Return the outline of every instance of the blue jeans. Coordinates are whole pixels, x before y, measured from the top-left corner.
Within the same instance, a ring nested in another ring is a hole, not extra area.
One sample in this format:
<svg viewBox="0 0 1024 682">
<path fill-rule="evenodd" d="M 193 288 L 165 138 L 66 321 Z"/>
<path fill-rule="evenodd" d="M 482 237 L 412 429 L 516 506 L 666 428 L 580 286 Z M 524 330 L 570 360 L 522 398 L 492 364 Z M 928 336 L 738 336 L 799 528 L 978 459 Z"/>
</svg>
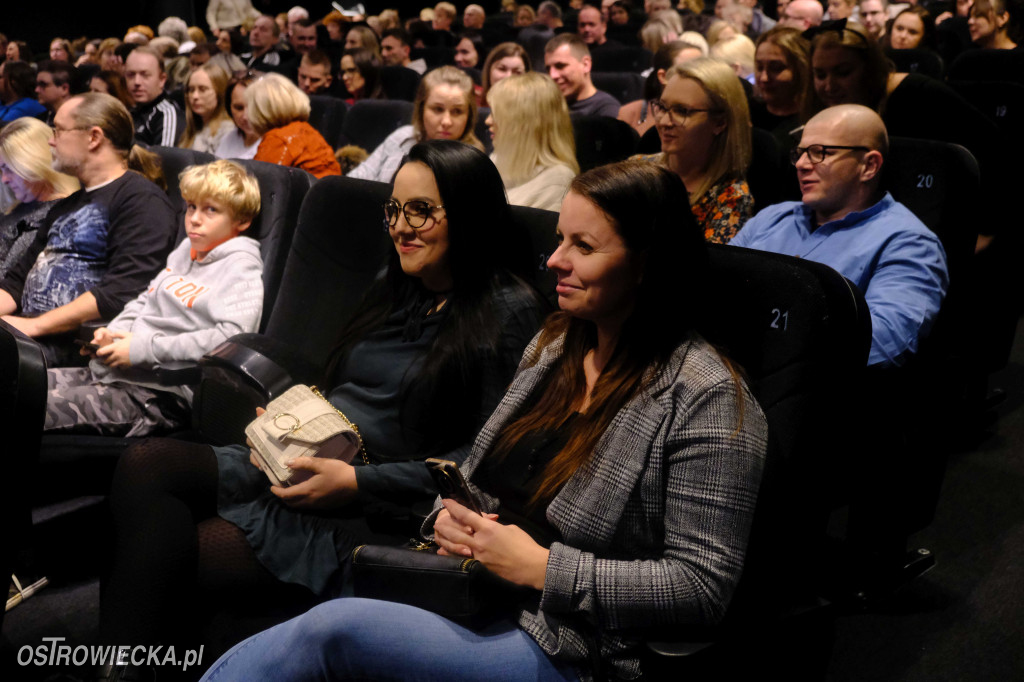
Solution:
<svg viewBox="0 0 1024 682">
<path fill-rule="evenodd" d="M 343 598 L 321 604 L 303 615 L 258 634 L 238 644 L 218 660 L 203 677 L 202 682 L 277 680 L 284 682 L 322 680 L 429 680 L 560 681 L 580 679 L 572 666 L 551 660 L 511 619 L 501 619 L 476 632 L 433 613 L 403 604 L 357 598 Z"/>
</svg>

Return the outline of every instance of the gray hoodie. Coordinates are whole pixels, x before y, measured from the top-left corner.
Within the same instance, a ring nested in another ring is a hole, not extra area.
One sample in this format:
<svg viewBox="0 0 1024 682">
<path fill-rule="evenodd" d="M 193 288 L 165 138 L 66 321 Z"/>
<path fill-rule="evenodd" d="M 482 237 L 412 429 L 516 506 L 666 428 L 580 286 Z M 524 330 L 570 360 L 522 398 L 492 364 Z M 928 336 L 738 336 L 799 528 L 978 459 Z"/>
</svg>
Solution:
<svg viewBox="0 0 1024 682">
<path fill-rule="evenodd" d="M 263 300 L 262 261 L 258 242 L 248 237 L 238 236 L 218 245 L 207 254 L 203 261 L 191 260 L 191 243 L 187 238 L 169 255 L 165 268 L 150 283 L 146 291 L 130 302 L 106 327 L 111 330 L 132 332 L 129 350 L 132 367 L 127 369 L 110 368 L 95 358 L 89 365 L 96 380 L 106 383 L 122 381 L 171 392 L 190 398 L 192 393 L 187 387 L 162 385 L 155 370 L 174 370 L 192 366 L 205 354 L 233 335 L 257 331 L 261 317 Z"/>
</svg>

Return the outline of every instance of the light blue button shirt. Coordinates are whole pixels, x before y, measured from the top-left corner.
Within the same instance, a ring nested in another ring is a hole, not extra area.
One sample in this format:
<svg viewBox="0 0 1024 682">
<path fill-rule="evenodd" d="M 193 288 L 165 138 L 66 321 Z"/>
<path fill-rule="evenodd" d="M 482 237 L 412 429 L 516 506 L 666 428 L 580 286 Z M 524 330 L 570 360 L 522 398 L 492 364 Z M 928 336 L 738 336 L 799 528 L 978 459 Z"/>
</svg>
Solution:
<svg viewBox="0 0 1024 682">
<path fill-rule="evenodd" d="M 809 259 L 832 267 L 854 283 L 864 294 L 872 320 L 872 343 L 868 364 L 880 366 L 900 365 L 917 350 L 919 339 L 926 336 L 938 312 L 948 286 L 948 272 L 944 250 L 938 238 L 910 210 L 887 194 L 878 203 L 862 211 L 850 213 L 841 219 L 826 223 L 813 231 L 813 211 L 801 202 L 787 202 L 767 207 L 750 220 L 730 243 L 735 245 Z"/>
</svg>

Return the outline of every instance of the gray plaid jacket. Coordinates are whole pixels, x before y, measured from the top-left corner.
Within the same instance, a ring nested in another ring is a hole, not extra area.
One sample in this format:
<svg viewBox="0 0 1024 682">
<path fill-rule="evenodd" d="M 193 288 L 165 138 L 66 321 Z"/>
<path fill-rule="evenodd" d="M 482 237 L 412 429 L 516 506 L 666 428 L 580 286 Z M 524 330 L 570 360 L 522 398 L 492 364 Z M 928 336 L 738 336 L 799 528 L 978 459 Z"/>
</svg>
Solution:
<svg viewBox="0 0 1024 682">
<path fill-rule="evenodd" d="M 592 644 L 596 642 L 609 673 L 627 680 L 640 675 L 639 646 L 651 626 L 716 623 L 724 614 L 741 573 L 767 446 L 767 425 L 762 411 L 745 387 L 743 423 L 737 431 L 736 385 L 711 346 L 699 337 L 680 345 L 669 361 L 617 415 L 597 446 L 592 460 L 569 480 L 547 508 L 546 518 L 564 540 L 551 546 L 545 585 L 538 609 L 521 611 L 518 624 L 551 656 L 588 668 Z M 561 341 L 551 344 L 538 354 L 536 337 L 527 349 L 518 374 L 496 410 L 478 436 L 465 467 L 469 477 L 502 428 L 514 416 L 561 353 Z M 499 501 L 476 488 L 482 506 L 497 509 Z M 423 528 L 432 532 L 433 514 Z"/>
</svg>

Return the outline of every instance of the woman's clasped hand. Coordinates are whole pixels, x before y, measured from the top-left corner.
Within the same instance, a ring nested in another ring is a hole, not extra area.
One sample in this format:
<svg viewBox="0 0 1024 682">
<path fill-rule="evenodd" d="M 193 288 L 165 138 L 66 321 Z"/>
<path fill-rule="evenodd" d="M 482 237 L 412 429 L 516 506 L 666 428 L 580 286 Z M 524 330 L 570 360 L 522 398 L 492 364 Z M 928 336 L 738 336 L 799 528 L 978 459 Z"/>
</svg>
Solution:
<svg viewBox="0 0 1024 682">
<path fill-rule="evenodd" d="M 495 574 L 518 585 L 532 587 L 539 590 L 543 589 L 545 572 L 549 550 L 541 546 L 518 526 L 499 524 L 497 514 L 480 515 L 451 499 L 443 500 L 445 509 L 438 516 L 434 526 L 435 540 L 440 546 L 439 554 L 458 555 L 477 559 Z"/>
<path fill-rule="evenodd" d="M 358 485 L 355 473 L 355 467 L 345 461 L 312 457 L 298 457 L 288 462 L 288 467 L 295 471 L 304 471 L 313 474 L 307 479 L 290 487 L 271 486 L 270 491 L 288 505 L 298 509 L 333 509 L 354 500 L 358 492 Z"/>
</svg>

